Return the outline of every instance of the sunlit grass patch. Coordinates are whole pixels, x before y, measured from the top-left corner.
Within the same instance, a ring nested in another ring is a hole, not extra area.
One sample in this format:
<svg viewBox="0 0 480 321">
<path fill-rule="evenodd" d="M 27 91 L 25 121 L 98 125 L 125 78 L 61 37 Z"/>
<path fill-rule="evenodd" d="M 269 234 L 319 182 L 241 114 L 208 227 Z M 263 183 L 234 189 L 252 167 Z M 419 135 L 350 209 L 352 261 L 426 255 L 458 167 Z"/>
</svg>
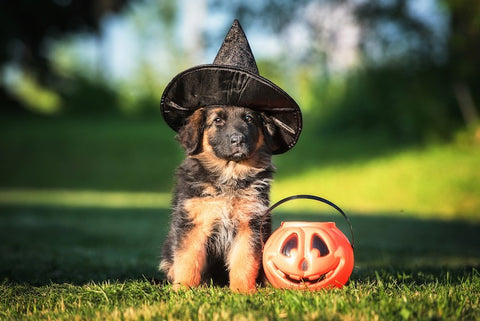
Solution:
<svg viewBox="0 0 480 321">
<path fill-rule="evenodd" d="M 437 145 L 420 149 L 407 150 L 394 154 L 350 164 L 331 165 L 324 168 L 313 168 L 294 176 L 275 181 L 273 188 L 273 195 L 275 199 L 297 193 L 309 193 L 325 197 L 346 209 L 357 212 L 366 213 L 388 212 L 402 215 L 414 213 L 426 217 L 432 216 L 446 218 L 462 218 L 478 220 L 480 208 L 480 148 L 465 148 L 452 144 L 450 145 Z M 305 202 L 296 204 L 297 209 L 312 209 L 316 204 Z"/>
<path fill-rule="evenodd" d="M 7 205 L 51 206 L 84 207 L 117 208 L 169 208 L 171 195 L 167 193 L 141 192 L 115 192 L 80 190 L 34 189 L 4 189 L 0 191 L 0 204 Z"/>
<path fill-rule="evenodd" d="M 281 169 L 272 184 L 272 202 L 294 194 L 312 194 L 324 197 L 332 201 L 345 210 L 361 214 L 391 213 L 397 215 L 416 215 L 448 219 L 455 218 L 478 220 L 480 208 L 480 149 L 449 144 L 407 150 L 376 158 L 350 163 L 333 164 L 306 169 L 293 176 L 282 175 Z M 169 208 L 171 196 L 170 192 L 120 191 L 108 191 L 81 189 L 35 188 L 4 188 L 0 189 L 0 204 L 68 206 L 76 207 L 147 208 Z M 310 201 L 295 201 L 282 206 L 283 211 L 322 211 L 327 208 Z"/>
</svg>

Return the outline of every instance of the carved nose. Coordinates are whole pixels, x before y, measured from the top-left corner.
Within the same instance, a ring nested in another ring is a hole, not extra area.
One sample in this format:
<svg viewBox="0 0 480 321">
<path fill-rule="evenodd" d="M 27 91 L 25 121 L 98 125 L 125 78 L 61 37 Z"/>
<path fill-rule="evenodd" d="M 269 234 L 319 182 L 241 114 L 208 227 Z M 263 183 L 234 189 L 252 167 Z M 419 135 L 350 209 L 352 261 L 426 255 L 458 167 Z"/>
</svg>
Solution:
<svg viewBox="0 0 480 321">
<path fill-rule="evenodd" d="M 308 269 L 308 262 L 305 260 L 304 259 L 301 265 L 302 272 L 303 271 L 307 271 Z"/>
<path fill-rule="evenodd" d="M 237 133 L 230 135 L 230 141 L 232 145 L 236 145 L 236 146 L 240 145 L 243 141 L 243 135 Z"/>
</svg>

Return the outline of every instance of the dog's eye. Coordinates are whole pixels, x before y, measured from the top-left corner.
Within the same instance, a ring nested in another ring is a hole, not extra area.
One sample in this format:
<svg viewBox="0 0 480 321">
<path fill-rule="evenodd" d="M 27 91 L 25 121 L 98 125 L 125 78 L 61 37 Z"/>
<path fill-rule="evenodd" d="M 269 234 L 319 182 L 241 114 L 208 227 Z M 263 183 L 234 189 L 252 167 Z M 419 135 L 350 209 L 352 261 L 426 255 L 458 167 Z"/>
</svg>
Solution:
<svg viewBox="0 0 480 321">
<path fill-rule="evenodd" d="M 250 123 L 251 122 L 255 121 L 254 120 L 253 116 L 248 114 L 244 116 L 245 121 Z"/>
<path fill-rule="evenodd" d="M 223 119 L 221 117 L 217 117 L 214 119 L 214 123 L 218 125 L 222 124 L 223 123 Z"/>
</svg>

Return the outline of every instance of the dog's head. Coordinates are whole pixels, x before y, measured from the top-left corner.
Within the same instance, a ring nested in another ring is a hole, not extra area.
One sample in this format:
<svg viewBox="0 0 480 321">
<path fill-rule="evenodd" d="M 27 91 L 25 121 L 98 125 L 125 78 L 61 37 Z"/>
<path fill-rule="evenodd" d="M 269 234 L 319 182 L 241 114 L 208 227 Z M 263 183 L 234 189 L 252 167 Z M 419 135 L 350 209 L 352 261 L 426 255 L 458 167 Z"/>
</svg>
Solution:
<svg viewBox="0 0 480 321">
<path fill-rule="evenodd" d="M 222 106 L 218 107 L 199 108 L 189 117 L 185 125 L 179 130 L 177 138 L 185 149 L 188 155 L 195 155 L 203 153 L 222 160 L 240 162 L 254 158 L 258 158 L 259 154 L 271 156 L 272 144 L 271 138 L 274 128 L 266 115 L 259 113 L 247 108 L 241 107 Z"/>
</svg>

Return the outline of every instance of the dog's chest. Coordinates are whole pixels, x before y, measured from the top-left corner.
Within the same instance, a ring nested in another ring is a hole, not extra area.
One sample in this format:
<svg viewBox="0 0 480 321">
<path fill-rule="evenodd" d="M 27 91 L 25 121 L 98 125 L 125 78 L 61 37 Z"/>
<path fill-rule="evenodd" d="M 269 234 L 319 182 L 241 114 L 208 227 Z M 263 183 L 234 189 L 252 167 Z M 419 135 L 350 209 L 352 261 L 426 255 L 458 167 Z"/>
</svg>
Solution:
<svg viewBox="0 0 480 321">
<path fill-rule="evenodd" d="M 244 191 L 235 195 L 220 193 L 216 195 L 197 197 L 191 198 L 185 201 L 184 208 L 189 218 L 197 225 L 209 227 L 215 224 L 221 224 L 228 227 L 232 224 L 238 224 L 243 222 L 247 223 L 251 220 L 257 218 L 263 214 L 267 208 L 264 201 L 255 194 L 259 193 L 248 193 Z"/>
<path fill-rule="evenodd" d="M 217 253 L 220 257 L 229 249 L 241 225 L 245 226 L 249 226 L 252 220 L 260 220 L 267 208 L 263 201 L 257 197 L 251 197 L 243 193 L 239 193 L 236 195 L 221 194 L 214 196 L 198 197 L 189 199 L 185 201 L 184 208 L 190 220 L 194 223 L 195 227 L 201 229 L 208 237 L 208 249 L 213 253 Z"/>
</svg>

